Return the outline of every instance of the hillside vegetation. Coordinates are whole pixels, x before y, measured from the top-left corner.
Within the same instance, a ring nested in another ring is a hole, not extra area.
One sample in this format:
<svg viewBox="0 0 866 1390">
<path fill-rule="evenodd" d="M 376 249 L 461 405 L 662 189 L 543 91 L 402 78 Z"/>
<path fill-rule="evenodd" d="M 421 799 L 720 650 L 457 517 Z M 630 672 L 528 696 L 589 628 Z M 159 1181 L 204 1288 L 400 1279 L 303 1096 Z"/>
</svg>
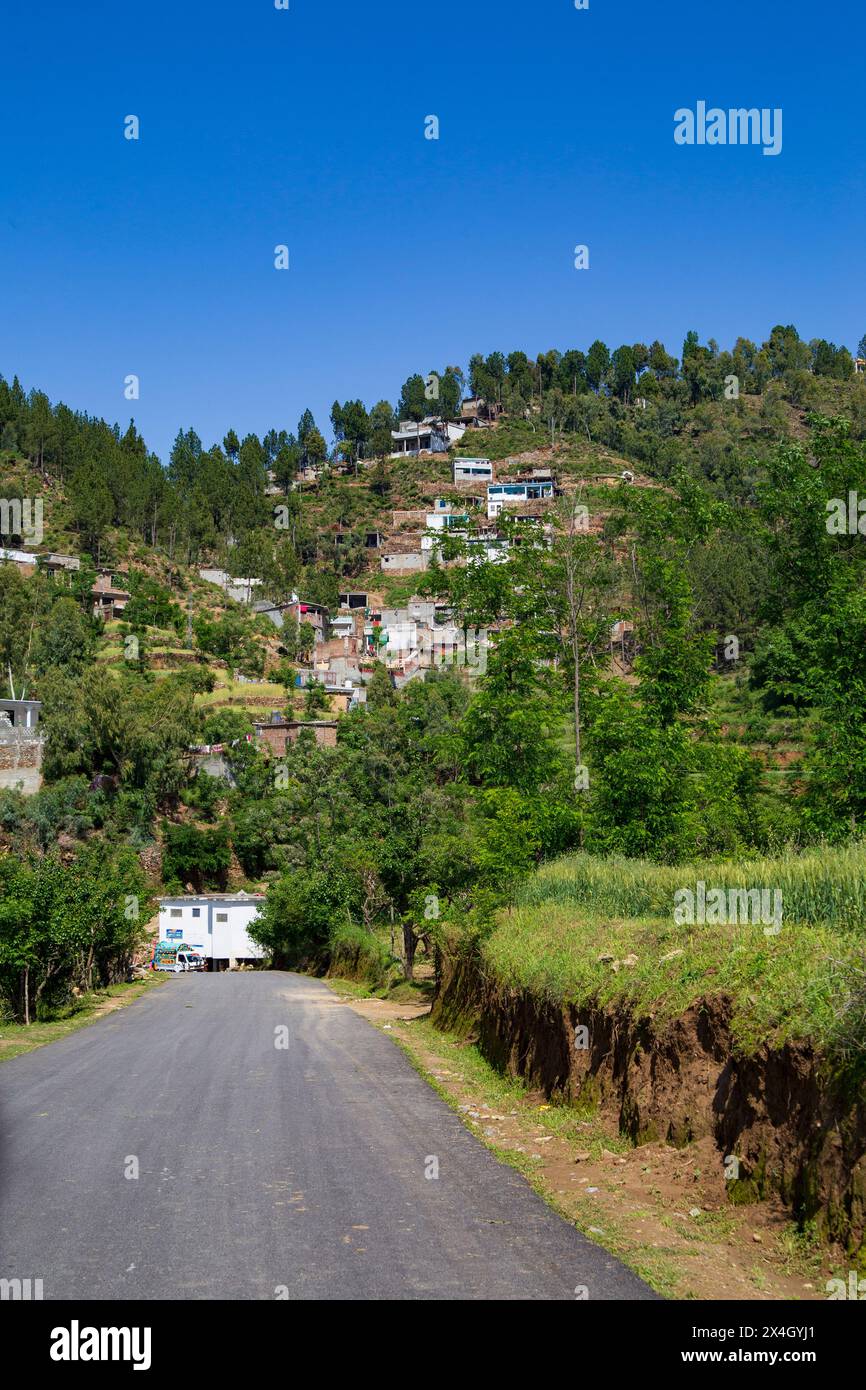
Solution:
<svg viewBox="0 0 866 1390">
<path fill-rule="evenodd" d="M 538 353 L 498 352 L 405 381 L 397 403 L 334 402 L 331 446 L 308 410 L 293 431 L 275 428 L 206 445 L 193 429 L 181 430 L 164 465 L 131 423 L 125 430 L 0 379 L 0 457 L 6 498 L 42 503 L 45 527 L 37 548 L 80 557 L 79 571 L 23 576 L 13 563 L 0 565 L 0 661 L 15 685 L 42 701 L 44 789 L 34 797 L 0 792 L 2 896 L 11 904 L 0 939 L 0 991 L 15 1017 L 52 1007 L 87 980 L 124 970 L 156 889 L 266 888 L 261 936 L 277 961 L 326 960 L 336 932 L 394 932 L 408 974 L 416 945 L 459 922 L 479 931 L 542 864 L 573 851 L 672 866 L 722 860 L 764 874 L 759 860 L 858 840 L 865 811 L 863 538 L 856 527 L 829 527 L 828 507 L 865 489 L 866 381 L 847 350 L 778 325 L 761 346 L 740 338 L 729 351 L 689 334 L 677 359 L 661 343 Z M 198 575 L 205 565 L 261 581 L 260 594 L 278 604 L 295 594 L 335 612 L 341 588 L 363 589 L 372 605 L 423 596 L 441 599 L 463 631 L 486 630 L 485 661 L 474 670 L 439 670 L 397 692 L 385 666 L 367 663 L 367 705 L 340 716 L 335 748 L 319 746 L 307 732 L 278 760 L 252 738 L 253 722 L 274 710 L 309 721 L 336 713 L 327 693 L 294 684 L 315 651 L 311 625 L 291 619 L 281 630 Z M 466 391 L 475 399 L 458 452 L 494 459 L 497 479 L 552 468 L 559 494 L 534 517 L 488 519 L 451 480 L 451 456 L 390 457 L 396 421 L 459 416 Z M 408 533 L 393 512 L 428 508 L 435 495 L 469 512 L 417 579 L 383 575 L 367 532 L 380 531 L 387 546 Z M 94 904 L 73 909 L 66 887 L 86 861 L 92 885 L 107 884 L 104 953 L 93 955 L 78 927 L 57 947 L 73 915 L 82 927 Z M 90 591 L 99 570 L 131 594 L 122 618 L 95 619 Z M 196 770 L 194 747 L 225 744 L 230 781 Z M 137 929 L 109 904 L 139 901 Z M 473 543 L 494 533 L 500 553 L 481 558 Z M 5 534 L 6 546 L 27 544 L 27 535 Z"/>
</svg>

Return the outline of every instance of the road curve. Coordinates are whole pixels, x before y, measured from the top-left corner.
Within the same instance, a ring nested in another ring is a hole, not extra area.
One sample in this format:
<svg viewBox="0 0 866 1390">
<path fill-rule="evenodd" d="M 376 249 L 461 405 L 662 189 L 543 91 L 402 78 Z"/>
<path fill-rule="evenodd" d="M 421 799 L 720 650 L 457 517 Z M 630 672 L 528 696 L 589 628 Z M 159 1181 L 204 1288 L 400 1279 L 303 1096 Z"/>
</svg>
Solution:
<svg viewBox="0 0 866 1390">
<path fill-rule="evenodd" d="M 180 976 L 123 1010 L 59 1042 L 7 1062 L 0 1069 L 0 1277 L 42 1279 L 45 1299 L 487 1299 L 574 1300 L 581 1287 L 590 1300 L 656 1297 L 633 1273 L 550 1211 L 515 1171 L 497 1161 L 428 1086 L 392 1042 L 345 1006 L 320 982 L 281 971 Z"/>
</svg>

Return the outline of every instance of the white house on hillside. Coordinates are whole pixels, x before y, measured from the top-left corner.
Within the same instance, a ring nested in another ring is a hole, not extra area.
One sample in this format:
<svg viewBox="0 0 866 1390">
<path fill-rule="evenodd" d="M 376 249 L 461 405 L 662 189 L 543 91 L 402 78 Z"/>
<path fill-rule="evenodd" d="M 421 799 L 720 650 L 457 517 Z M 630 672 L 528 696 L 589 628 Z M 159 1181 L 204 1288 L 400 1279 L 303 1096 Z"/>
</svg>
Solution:
<svg viewBox="0 0 866 1390">
<path fill-rule="evenodd" d="M 486 482 L 493 481 L 493 465 L 491 460 L 485 458 L 463 457 L 456 457 L 453 462 L 453 479 L 455 483 L 479 480 Z"/>
<path fill-rule="evenodd" d="M 436 417 L 430 416 L 419 422 L 401 421 L 398 429 L 391 431 L 393 443 L 392 458 L 407 454 L 417 454 L 421 452 L 445 453 L 451 445 L 459 441 L 465 432 L 465 426 L 442 420 Z"/>
</svg>

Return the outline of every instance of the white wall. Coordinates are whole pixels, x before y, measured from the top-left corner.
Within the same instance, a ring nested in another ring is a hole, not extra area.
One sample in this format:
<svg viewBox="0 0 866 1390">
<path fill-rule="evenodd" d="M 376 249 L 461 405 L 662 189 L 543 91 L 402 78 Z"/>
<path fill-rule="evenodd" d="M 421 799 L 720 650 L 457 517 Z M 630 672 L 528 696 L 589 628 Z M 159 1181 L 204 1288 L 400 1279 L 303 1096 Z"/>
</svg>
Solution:
<svg viewBox="0 0 866 1390">
<path fill-rule="evenodd" d="M 227 959 L 262 958 L 265 954 L 262 948 L 253 943 L 247 934 L 246 927 L 258 913 L 259 903 L 228 903 L 212 902 L 210 906 L 212 931 L 211 935 L 212 947 L 210 953 L 213 959 Z M 227 922 L 220 921 L 220 917 L 227 917 Z"/>
<path fill-rule="evenodd" d="M 260 959 L 266 953 L 249 938 L 246 928 L 257 914 L 260 906 L 260 901 L 224 901 L 188 896 L 161 903 L 159 914 L 159 940 L 169 940 L 168 931 L 182 930 L 181 940 L 211 959 Z"/>
</svg>

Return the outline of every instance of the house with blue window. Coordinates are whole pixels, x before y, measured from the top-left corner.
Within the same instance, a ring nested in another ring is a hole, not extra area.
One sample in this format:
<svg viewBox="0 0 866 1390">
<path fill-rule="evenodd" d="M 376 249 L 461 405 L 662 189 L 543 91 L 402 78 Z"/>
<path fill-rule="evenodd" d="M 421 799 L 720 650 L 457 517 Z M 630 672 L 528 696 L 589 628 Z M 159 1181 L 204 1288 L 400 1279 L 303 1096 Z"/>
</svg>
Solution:
<svg viewBox="0 0 866 1390">
<path fill-rule="evenodd" d="M 552 474 L 537 474 L 525 479 L 518 479 L 506 482 L 489 483 L 487 487 L 487 519 L 495 519 L 504 508 L 511 509 L 528 503 L 551 500 L 555 495 L 555 481 Z"/>
</svg>

